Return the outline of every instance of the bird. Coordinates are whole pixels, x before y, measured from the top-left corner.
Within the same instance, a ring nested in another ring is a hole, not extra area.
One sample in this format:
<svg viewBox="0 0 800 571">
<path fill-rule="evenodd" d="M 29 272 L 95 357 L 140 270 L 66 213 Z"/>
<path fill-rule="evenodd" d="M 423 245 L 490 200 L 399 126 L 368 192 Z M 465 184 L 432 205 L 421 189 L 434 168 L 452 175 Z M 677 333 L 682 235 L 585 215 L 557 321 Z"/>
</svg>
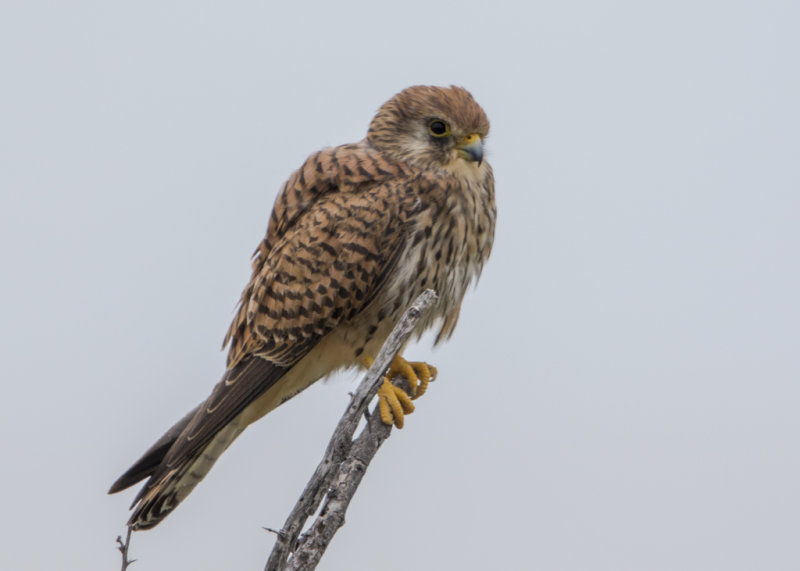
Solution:
<svg viewBox="0 0 800 571">
<path fill-rule="evenodd" d="M 493 169 L 484 158 L 484 144 L 490 129 L 486 112 L 464 87 L 417 86 L 406 88 L 380 106 L 362 141 L 315 151 L 285 182 L 275 200 L 264 238 L 252 256 L 252 275 L 244 290 L 222 345 L 228 352 L 225 371 L 208 398 L 178 421 L 113 484 L 108 493 L 117 493 L 146 479 L 134 500 L 128 526 L 135 531 L 154 528 L 188 496 L 231 443 L 250 425 L 318 380 L 340 369 L 368 366 L 405 310 L 421 292 L 430 288 L 438 294 L 435 304 L 413 331 L 418 339 L 426 329 L 438 328 L 435 344 L 449 338 L 455 329 L 465 292 L 481 273 L 493 247 L 496 213 Z M 436 368 L 423 362 L 408 362 L 399 354 L 394 359 L 377 394 L 381 421 L 400 427 L 437 373 Z M 406 392 L 389 381 L 399 374 L 407 379 L 411 388 Z"/>
</svg>

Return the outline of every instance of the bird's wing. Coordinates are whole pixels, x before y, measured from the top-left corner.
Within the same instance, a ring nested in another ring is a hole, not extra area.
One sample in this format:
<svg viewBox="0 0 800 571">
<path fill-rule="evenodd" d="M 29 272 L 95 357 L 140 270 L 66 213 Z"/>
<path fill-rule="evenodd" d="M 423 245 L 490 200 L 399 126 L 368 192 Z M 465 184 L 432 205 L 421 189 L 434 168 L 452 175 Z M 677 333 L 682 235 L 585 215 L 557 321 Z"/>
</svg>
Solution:
<svg viewBox="0 0 800 571">
<path fill-rule="evenodd" d="M 395 184 L 384 184 L 351 194 L 335 193 L 322 197 L 287 230 L 282 238 L 271 250 L 261 270 L 254 278 L 252 293 L 246 308 L 246 326 L 242 330 L 243 339 L 239 344 L 248 352 L 235 361 L 166 455 L 164 469 L 169 470 L 183 458 L 192 457 L 206 445 L 216 433 L 229 423 L 260 395 L 277 383 L 286 371 L 308 353 L 319 340 L 342 322 L 353 318 L 371 301 L 393 269 L 403 249 L 406 223 L 396 200 L 378 196 L 390 193 Z"/>
<path fill-rule="evenodd" d="M 230 428 L 231 422 L 261 395 L 280 382 L 285 373 L 341 322 L 352 319 L 373 299 L 397 263 L 407 237 L 409 215 L 418 208 L 412 185 L 383 169 L 379 160 L 366 161 L 362 147 L 352 147 L 352 152 L 342 147 L 314 155 L 290 180 L 278 197 L 267 235 L 258 251 L 253 274 L 229 333 L 232 357 L 225 375 L 168 448 L 162 445 L 163 460 L 156 465 L 156 457 L 143 457 L 148 466 L 135 465 L 126 474 L 140 478 L 151 476 L 135 501 L 141 501 L 130 521 L 140 528 L 152 527 L 179 503 L 243 426 Z M 201 456 L 208 457 L 209 465 L 195 476 L 186 472 Z M 123 476 L 111 491 L 121 490 L 137 481 Z M 298 185 L 302 179 L 305 193 Z"/>
<path fill-rule="evenodd" d="M 228 365 L 233 365 L 246 355 L 255 352 L 283 361 L 289 358 L 286 341 L 308 343 L 309 332 L 324 326 L 321 320 L 334 324 L 364 305 L 363 301 L 370 288 L 377 289 L 377 284 L 369 281 L 388 270 L 391 251 L 402 230 L 397 223 L 407 221 L 409 209 L 417 207 L 408 204 L 410 170 L 406 165 L 389 161 L 366 144 L 355 144 L 321 150 L 314 154 L 289 178 L 275 201 L 266 236 L 254 254 L 252 277 L 242 294 L 239 307 L 223 342 L 223 347 L 229 345 Z M 332 289 L 309 278 L 312 273 L 317 277 L 327 272 Z M 313 316 L 309 313 L 315 303 L 326 304 Z M 301 334 L 291 328 L 299 326 L 307 329 Z M 370 274 L 355 273 L 356 266 Z M 308 288 L 314 285 L 316 294 Z M 302 350 L 299 344 L 293 351 Z"/>
</svg>

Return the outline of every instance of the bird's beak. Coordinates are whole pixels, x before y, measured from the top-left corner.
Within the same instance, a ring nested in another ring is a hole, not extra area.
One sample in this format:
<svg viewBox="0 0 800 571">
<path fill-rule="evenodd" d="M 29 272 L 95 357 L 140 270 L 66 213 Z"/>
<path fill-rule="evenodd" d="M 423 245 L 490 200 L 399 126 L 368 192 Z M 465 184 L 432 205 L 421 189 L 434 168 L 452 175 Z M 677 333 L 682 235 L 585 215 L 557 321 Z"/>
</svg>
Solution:
<svg viewBox="0 0 800 571">
<path fill-rule="evenodd" d="M 481 165 L 483 157 L 483 142 L 480 136 L 476 133 L 473 133 L 463 138 L 456 146 L 460 156 L 468 160 L 477 162 L 479 167 Z"/>
</svg>

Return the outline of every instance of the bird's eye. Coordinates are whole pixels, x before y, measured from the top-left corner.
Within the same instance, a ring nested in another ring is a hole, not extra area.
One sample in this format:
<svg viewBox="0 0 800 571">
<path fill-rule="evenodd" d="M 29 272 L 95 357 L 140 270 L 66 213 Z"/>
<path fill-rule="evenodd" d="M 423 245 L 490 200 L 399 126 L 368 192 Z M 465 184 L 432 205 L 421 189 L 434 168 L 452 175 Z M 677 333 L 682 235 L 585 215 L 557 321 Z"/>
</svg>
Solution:
<svg viewBox="0 0 800 571">
<path fill-rule="evenodd" d="M 429 133 L 435 137 L 444 137 L 450 135 L 450 130 L 449 125 L 445 122 L 439 119 L 434 119 L 429 122 L 428 127 Z"/>
</svg>

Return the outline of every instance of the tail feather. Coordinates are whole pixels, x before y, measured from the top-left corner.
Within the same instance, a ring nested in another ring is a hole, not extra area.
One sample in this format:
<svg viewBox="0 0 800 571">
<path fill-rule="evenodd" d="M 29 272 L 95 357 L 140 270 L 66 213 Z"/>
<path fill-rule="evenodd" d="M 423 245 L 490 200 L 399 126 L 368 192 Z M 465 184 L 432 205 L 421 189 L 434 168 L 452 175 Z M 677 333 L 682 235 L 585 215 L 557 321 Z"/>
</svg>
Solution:
<svg viewBox="0 0 800 571">
<path fill-rule="evenodd" d="M 168 471 L 160 470 L 151 476 L 151 480 L 141 489 L 134 503 L 136 507 L 128 523 L 135 530 L 143 530 L 153 528 L 168 515 L 181 501 L 185 499 L 210 470 L 218 458 L 244 429 L 236 419 L 218 432 L 209 444 L 198 453 L 181 459 L 179 463 L 169 467 Z"/>
<path fill-rule="evenodd" d="M 249 406 L 273 386 L 286 372 L 287 368 L 252 355 L 228 369 L 207 400 L 196 407 L 174 425 L 130 468 L 111 486 L 109 493 L 119 492 L 147 478 L 146 482 L 135 498 L 131 507 L 134 511 L 128 523 L 133 530 L 149 529 L 158 524 L 187 496 L 209 471 L 219 457 L 252 420 L 245 413 Z"/>
<path fill-rule="evenodd" d="M 116 480 L 109 490 L 108 494 L 114 494 L 130 487 L 152 475 L 161 464 L 167 453 L 202 405 L 201 403 L 183 417 L 168 430 L 123 474 Z M 137 497 L 133 504 L 140 498 Z"/>
</svg>

